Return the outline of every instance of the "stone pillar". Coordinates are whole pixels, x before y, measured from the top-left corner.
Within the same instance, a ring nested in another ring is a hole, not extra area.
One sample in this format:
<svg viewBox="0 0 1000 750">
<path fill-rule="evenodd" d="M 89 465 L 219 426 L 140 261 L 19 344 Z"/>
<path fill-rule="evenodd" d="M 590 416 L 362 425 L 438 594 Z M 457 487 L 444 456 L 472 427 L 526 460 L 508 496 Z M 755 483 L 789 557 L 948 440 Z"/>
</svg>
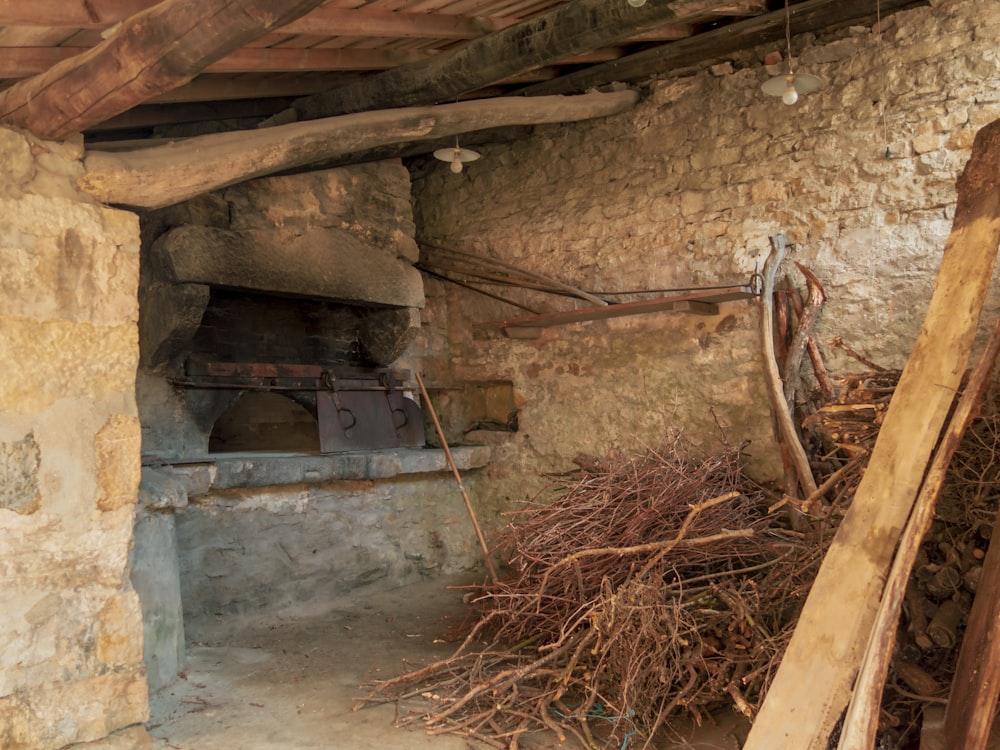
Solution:
<svg viewBox="0 0 1000 750">
<path fill-rule="evenodd" d="M 5 365 L 0 390 L 0 748 L 46 750 L 100 740 L 148 719 L 139 601 L 129 583 L 127 569 L 140 471 L 140 433 L 135 401 L 139 227 L 135 215 L 97 205 L 75 190 L 75 179 L 81 172 L 82 142 L 45 143 L 12 130 L 0 129 L 0 360 Z M 131 748 L 149 743 L 144 730 L 134 727 L 123 734 Z"/>
</svg>

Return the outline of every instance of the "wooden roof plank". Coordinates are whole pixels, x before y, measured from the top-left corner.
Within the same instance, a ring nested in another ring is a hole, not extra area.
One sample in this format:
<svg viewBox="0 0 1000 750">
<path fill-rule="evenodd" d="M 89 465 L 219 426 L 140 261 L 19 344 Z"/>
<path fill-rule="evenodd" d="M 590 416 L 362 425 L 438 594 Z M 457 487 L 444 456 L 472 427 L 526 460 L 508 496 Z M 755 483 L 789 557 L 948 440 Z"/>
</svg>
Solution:
<svg viewBox="0 0 1000 750">
<path fill-rule="evenodd" d="M 744 20 L 685 39 L 633 54 L 611 62 L 593 66 L 525 89 L 517 93 L 533 95 L 566 94 L 617 81 L 630 81 L 731 54 L 738 50 L 783 39 L 785 32 L 785 14 L 783 10 Z M 815 31 L 836 23 L 843 23 L 872 15 L 872 0 L 807 0 L 789 7 L 795 33 Z M 880 0 L 883 14 L 914 4 L 914 0 Z"/>
<path fill-rule="evenodd" d="M 82 54 L 54 65 L 45 72 L 17 83 L 0 93 L 0 122 L 24 128 L 43 138 L 61 138 L 118 114 L 162 92 L 185 84 L 209 65 L 244 45 L 250 40 L 307 12 L 323 0 L 165 0 L 158 5 L 131 18 L 104 42 Z"/>
<path fill-rule="evenodd" d="M 84 28 L 105 28 L 148 9 L 156 4 L 157 0 L 0 0 L 0 25 L 9 26 L 17 25 Z"/>
<path fill-rule="evenodd" d="M 216 73 L 267 72 L 383 70 L 404 64 L 422 61 L 436 53 L 405 50 L 386 50 L 355 48 L 316 48 L 310 49 L 288 48 L 245 48 L 236 51 L 206 68 L 206 72 Z"/>
<path fill-rule="evenodd" d="M 704 14 L 722 5 L 718 0 L 657 0 L 637 8 L 628 4 L 601 0 L 574 0 L 539 16 L 466 43 L 442 55 L 413 65 L 397 67 L 366 79 L 363 83 L 351 85 L 299 100 L 289 111 L 281 113 L 273 122 L 311 119 L 367 110 L 441 102 L 566 57 L 616 43 L 632 34 L 643 32 L 671 22 L 684 21 Z"/>
<path fill-rule="evenodd" d="M 284 33 L 323 36 L 370 36 L 383 38 L 406 37 L 417 38 L 472 39 L 516 23 L 521 19 L 515 16 L 492 17 L 482 15 L 468 16 L 439 13 L 396 12 L 382 9 L 354 9 L 325 5 L 280 27 Z M 106 0 L 102 3 L 92 0 L 26 2 L 22 0 L 0 0 L 0 26 L 12 26 L 89 29 L 105 29 L 157 4 L 156 0 Z M 95 6 L 94 13 L 88 13 L 88 6 Z"/>
</svg>

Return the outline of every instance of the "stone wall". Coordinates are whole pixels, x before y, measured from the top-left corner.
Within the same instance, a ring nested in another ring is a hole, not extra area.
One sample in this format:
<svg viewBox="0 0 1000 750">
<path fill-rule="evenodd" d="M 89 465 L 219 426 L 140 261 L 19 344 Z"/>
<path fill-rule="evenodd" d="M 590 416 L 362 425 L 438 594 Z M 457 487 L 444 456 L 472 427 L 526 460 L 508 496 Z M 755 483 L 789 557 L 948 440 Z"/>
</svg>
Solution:
<svg viewBox="0 0 1000 750">
<path fill-rule="evenodd" d="M 482 556 L 457 487 L 451 475 L 442 472 L 377 481 L 337 481 L 318 484 L 214 492 L 195 498 L 176 518 L 185 631 L 190 641 L 212 640 L 252 619 L 323 614 L 339 596 L 373 583 L 382 589 L 402 586 L 425 577 L 479 570 Z"/>
<path fill-rule="evenodd" d="M 953 214 L 956 181 L 978 127 L 1000 116 L 1000 59 L 994 42 L 1000 32 L 1000 5 L 988 0 L 931 0 L 930 5 L 884 18 L 881 41 L 870 27 L 847 28 L 829 37 L 794 36 L 800 70 L 821 76 L 824 87 L 790 107 L 761 93 L 760 84 L 774 73 L 761 63 L 770 45 L 687 77 L 664 77 L 651 83 L 646 100 L 629 113 L 589 123 L 539 127 L 531 138 L 483 149 L 483 157 L 457 176 L 429 160 L 413 169 L 418 237 L 492 256 L 590 290 L 618 291 L 745 283 L 769 253 L 768 235 L 782 231 L 796 247 L 790 258 L 808 265 L 824 283 L 829 299 L 817 329 L 818 341 L 833 373 L 865 369 L 829 345 L 835 335 L 886 367 L 902 366 L 918 331 Z M 525 313 L 468 291 L 429 281 L 421 347 L 426 369 L 436 381 L 513 380 L 522 407 L 519 432 L 495 442 L 490 480 L 479 495 L 485 507 L 498 510 L 529 495 L 542 483 L 538 473 L 569 470 L 577 453 L 602 454 L 614 445 L 631 451 L 659 442 L 666 430 L 681 429 L 694 443 L 714 444 L 718 421 L 735 444 L 748 440 L 749 468 L 762 480 L 780 476 L 761 373 L 757 302 L 724 302 L 719 316 L 707 318 L 662 313 L 547 329 L 538 341 L 513 340 L 472 327 L 476 323 Z M 503 290 L 523 302 L 565 308 L 569 303 Z M 784 272 L 803 286 L 790 262 Z"/>
<path fill-rule="evenodd" d="M 148 718 L 147 690 L 142 667 L 142 632 L 138 601 L 126 575 L 140 467 L 140 431 L 134 395 L 137 343 L 138 222 L 135 215 L 97 205 L 74 189 L 74 180 L 81 172 L 82 141 L 60 144 L 39 141 L 8 129 L 0 129 L 0 356 L 5 368 L 0 388 L 0 748 L 42 750 L 96 740 Z M 130 747 L 145 741 L 144 729 L 128 731 Z"/>
</svg>

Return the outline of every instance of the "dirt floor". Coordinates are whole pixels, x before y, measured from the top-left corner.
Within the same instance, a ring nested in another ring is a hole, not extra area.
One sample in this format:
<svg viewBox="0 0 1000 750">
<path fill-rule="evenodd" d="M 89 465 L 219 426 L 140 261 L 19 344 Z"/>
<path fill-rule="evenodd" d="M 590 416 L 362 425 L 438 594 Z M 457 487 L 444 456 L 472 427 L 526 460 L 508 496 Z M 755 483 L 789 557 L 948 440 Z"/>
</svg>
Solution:
<svg viewBox="0 0 1000 750">
<path fill-rule="evenodd" d="M 468 747 L 464 739 L 451 736 L 435 737 L 394 726 L 395 705 L 383 705 L 352 711 L 366 681 L 392 676 L 452 653 L 457 644 L 444 641 L 445 634 L 465 617 L 463 580 L 434 579 L 394 590 L 368 591 L 345 597 L 326 613 L 251 625 L 227 622 L 199 628 L 199 642 L 189 644 L 182 679 L 152 696 L 149 729 L 158 750 L 369 750 L 400 749 L 463 750 Z M 668 737 L 653 744 L 659 750 L 737 750 L 745 728 L 734 717 L 725 716 L 715 726 L 698 729 L 678 724 Z M 538 750 L 560 747 L 553 735 L 540 734 L 521 742 L 522 747 Z"/>
</svg>

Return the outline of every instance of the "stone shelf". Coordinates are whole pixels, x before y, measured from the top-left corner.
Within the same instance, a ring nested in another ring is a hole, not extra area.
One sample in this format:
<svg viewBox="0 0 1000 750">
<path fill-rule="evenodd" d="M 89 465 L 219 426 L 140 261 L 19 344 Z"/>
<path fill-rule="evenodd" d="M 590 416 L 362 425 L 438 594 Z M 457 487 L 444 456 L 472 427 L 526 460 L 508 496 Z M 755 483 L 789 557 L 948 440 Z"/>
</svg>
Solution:
<svg viewBox="0 0 1000 750">
<path fill-rule="evenodd" d="M 201 457 L 161 461 L 143 468 L 160 473 L 171 475 L 183 486 L 187 496 L 196 496 L 214 490 L 326 482 L 337 480 L 372 480 L 389 479 L 397 476 L 451 471 L 444 451 L 439 449 L 411 449 L 402 448 L 328 454 L 312 454 L 269 452 L 211 454 Z M 450 449 L 459 471 L 481 468 L 489 463 L 491 450 L 488 446 L 456 446 Z"/>
</svg>

